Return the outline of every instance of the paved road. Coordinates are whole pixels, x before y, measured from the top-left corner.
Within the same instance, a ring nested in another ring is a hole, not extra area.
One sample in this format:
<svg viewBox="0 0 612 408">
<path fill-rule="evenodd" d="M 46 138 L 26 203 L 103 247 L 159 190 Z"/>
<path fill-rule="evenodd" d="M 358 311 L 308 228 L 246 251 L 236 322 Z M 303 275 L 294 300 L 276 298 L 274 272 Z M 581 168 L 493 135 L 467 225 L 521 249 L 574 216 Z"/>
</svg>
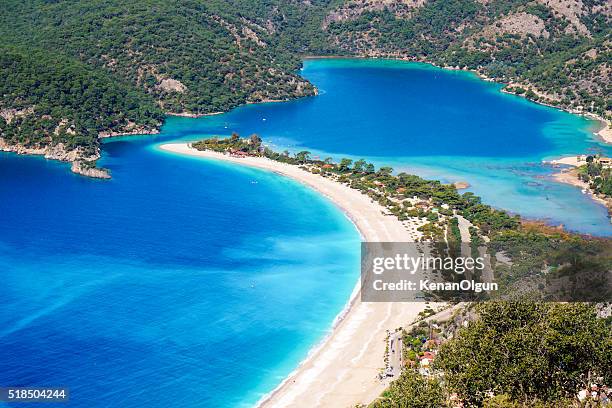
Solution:
<svg viewBox="0 0 612 408">
<path fill-rule="evenodd" d="M 401 331 L 399 331 L 390 335 L 389 342 L 389 369 L 388 373 L 392 374 L 392 378 L 394 379 L 398 378 L 401 372 L 402 364 L 402 344 Z"/>
</svg>

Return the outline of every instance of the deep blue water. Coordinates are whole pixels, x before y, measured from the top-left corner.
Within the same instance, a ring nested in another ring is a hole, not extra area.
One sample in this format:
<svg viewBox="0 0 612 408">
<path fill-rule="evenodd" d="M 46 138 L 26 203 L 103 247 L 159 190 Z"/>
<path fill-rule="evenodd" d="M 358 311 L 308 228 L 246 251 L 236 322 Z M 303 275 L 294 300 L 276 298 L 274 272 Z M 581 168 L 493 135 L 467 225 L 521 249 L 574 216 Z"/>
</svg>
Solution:
<svg viewBox="0 0 612 408">
<path fill-rule="evenodd" d="M 321 156 L 365 158 L 378 164 L 448 182 L 467 181 L 473 186 L 470 190 L 483 197 L 485 202 L 530 218 L 543 219 L 552 224 L 563 224 L 570 230 L 605 236 L 612 236 L 612 226 L 608 220 L 606 209 L 574 187 L 553 182 L 550 177 L 555 170 L 541 164 L 542 160 L 568 155 L 599 152 L 612 156 L 612 147 L 597 140 L 592 133 L 596 123 L 587 119 L 533 103 L 521 97 L 501 93 L 499 84 L 483 81 L 468 72 L 443 70 L 424 64 L 397 61 L 328 59 L 324 60 L 307 60 L 301 73 L 319 88 L 320 96 L 284 103 L 273 103 L 245 106 L 225 114 L 197 119 L 170 118 L 166 126 L 166 134 L 187 139 L 213 134 L 226 135 L 234 131 L 244 135 L 257 133 L 278 149 L 309 150 Z"/>
<path fill-rule="evenodd" d="M 39 159 L 0 155 L 0 269 L 3 278 L 0 293 L 0 385 L 66 385 L 71 389 L 71 406 L 90 407 L 250 406 L 285 377 L 324 334 L 347 300 L 357 279 L 359 238 L 352 224 L 333 206 L 305 187 L 268 173 L 171 156 L 154 151 L 148 142 L 120 142 L 107 144 L 105 163 L 115 176 L 110 182 L 88 179 L 70 174 L 67 167 Z"/>
<path fill-rule="evenodd" d="M 612 235 L 604 210 L 572 187 L 550 182 L 551 169 L 538 165 L 542 158 L 594 149 L 611 152 L 590 135 L 592 122 L 499 92 L 499 87 L 462 72 L 447 72 L 418 64 L 383 61 L 307 61 L 302 73 L 319 87 L 321 95 L 293 102 L 245 106 L 223 115 L 197 119 L 169 118 L 159 136 L 131 137 L 105 143 L 102 164 L 113 172 L 112 181 L 92 180 L 69 173 L 68 166 L 40 159 L 0 153 L 0 380 L 0 385 L 64 385 L 71 388 L 71 406 L 86 407 L 250 406 L 279 383 L 304 358 L 309 348 L 322 338 L 345 303 L 357 279 L 359 238 L 355 229 L 339 210 L 307 188 L 269 173 L 159 152 L 156 146 L 162 142 L 238 132 L 244 135 L 257 132 L 277 148 L 308 149 L 320 155 L 362 157 L 447 181 L 468 180 L 486 202 L 586 232 Z"/>
</svg>

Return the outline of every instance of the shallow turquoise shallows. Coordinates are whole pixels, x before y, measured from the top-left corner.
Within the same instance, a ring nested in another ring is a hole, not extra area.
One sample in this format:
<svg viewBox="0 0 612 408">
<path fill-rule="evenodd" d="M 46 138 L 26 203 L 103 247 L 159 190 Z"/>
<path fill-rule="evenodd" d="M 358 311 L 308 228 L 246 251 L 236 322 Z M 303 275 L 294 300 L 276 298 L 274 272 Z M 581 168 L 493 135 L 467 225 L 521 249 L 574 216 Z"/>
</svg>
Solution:
<svg viewBox="0 0 612 408">
<path fill-rule="evenodd" d="M 117 139 L 104 144 L 102 165 L 113 171 L 111 181 L 93 180 L 71 174 L 66 164 L 0 153 L 0 386 L 59 385 L 70 387 L 73 407 L 249 407 L 280 383 L 327 333 L 334 319 L 346 303 L 359 275 L 359 234 L 338 208 L 303 186 L 270 173 L 160 152 L 159 143 L 218 135 L 259 133 L 277 149 L 308 149 L 319 155 L 362 157 L 447 181 L 465 180 L 490 204 L 591 234 L 612 235 L 604 210 L 574 188 L 550 182 L 551 169 L 539 165 L 542 158 L 595 149 L 612 153 L 590 135 L 593 122 L 500 93 L 498 86 L 462 72 L 449 72 L 418 64 L 388 61 L 308 60 L 302 73 L 319 87 L 321 95 L 293 102 L 244 106 L 226 114 L 197 119 L 169 118 L 160 135 Z"/>
<path fill-rule="evenodd" d="M 244 134 L 257 133 L 278 149 L 309 150 L 320 156 L 366 158 L 380 165 L 391 165 L 396 169 L 448 182 L 466 181 L 473 185 L 470 189 L 490 204 L 530 218 L 539 219 L 557 225 L 562 224 L 569 230 L 604 236 L 612 235 L 612 229 L 605 207 L 594 202 L 577 188 L 551 181 L 551 175 L 558 170 L 542 165 L 542 160 L 580 153 L 595 153 L 612 154 L 612 147 L 598 140 L 592 133 L 596 128 L 596 122 L 552 108 L 539 105 L 517 96 L 501 93 L 501 85 L 480 80 L 475 74 L 461 71 L 449 71 L 418 63 L 384 60 L 326 59 L 306 61 L 301 74 L 313 82 L 320 90 L 319 96 L 297 101 L 244 106 L 226 114 L 197 119 L 170 118 L 165 127 L 165 134 L 192 140 L 210 134 L 226 135 L 234 131 Z"/>
</svg>

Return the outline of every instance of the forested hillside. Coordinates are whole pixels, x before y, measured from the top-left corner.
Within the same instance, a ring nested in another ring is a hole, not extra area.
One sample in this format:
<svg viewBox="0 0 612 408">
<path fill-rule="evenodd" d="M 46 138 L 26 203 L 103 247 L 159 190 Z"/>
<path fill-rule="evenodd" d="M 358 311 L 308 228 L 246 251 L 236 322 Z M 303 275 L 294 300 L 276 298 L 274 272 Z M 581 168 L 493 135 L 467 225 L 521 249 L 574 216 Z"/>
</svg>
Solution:
<svg viewBox="0 0 612 408">
<path fill-rule="evenodd" d="M 152 131 L 161 123 L 163 113 L 195 115 L 227 110 L 243 103 L 287 99 L 315 94 L 314 86 L 296 74 L 304 55 L 324 54 L 397 57 L 426 61 L 442 65 L 473 69 L 511 85 L 508 89 L 537 100 L 610 117 L 610 5 L 604 0 L 190 0 L 142 0 L 124 3 L 116 0 L 5 0 L 0 18 L 0 148 L 32 152 L 59 145 L 65 154 L 52 154 L 54 158 L 97 157 L 99 135 Z"/>
<path fill-rule="evenodd" d="M 93 69 L 75 60 L 39 50 L 5 46 L 0 46 L 0 93 L 2 97 L 2 136 L 9 141 L 29 146 L 34 140 L 52 144 L 62 144 L 68 151 L 78 149 L 85 155 L 91 156 L 96 154 L 96 140 L 99 132 L 127 129 L 137 122 L 143 131 L 154 129 L 162 122 L 162 114 L 153 98 L 125 81 L 119 81 L 103 71 Z"/>
<path fill-rule="evenodd" d="M 66 153 L 52 156 L 58 158 L 76 156 L 97 156 L 99 134 L 150 132 L 161 123 L 162 113 L 201 114 L 227 110 L 242 103 L 287 99 L 314 94 L 314 87 L 294 73 L 300 66 L 299 43 L 281 34 L 288 22 L 299 22 L 302 27 L 307 26 L 306 7 L 299 3 L 256 1 L 182 1 L 148 0 L 129 2 L 113 0 L 71 0 L 66 1 L 10 0 L 4 2 L 0 19 L 1 73 L 0 115 L 0 143 L 36 150 L 42 146 L 61 146 Z M 294 35 L 304 38 L 297 29 Z"/>
</svg>

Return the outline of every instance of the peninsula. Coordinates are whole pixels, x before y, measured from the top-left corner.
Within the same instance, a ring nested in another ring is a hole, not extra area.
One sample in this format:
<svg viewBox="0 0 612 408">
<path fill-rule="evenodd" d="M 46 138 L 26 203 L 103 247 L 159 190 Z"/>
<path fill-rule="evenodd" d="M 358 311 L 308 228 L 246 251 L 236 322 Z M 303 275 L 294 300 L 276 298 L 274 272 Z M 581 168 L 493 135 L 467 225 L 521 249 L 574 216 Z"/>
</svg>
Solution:
<svg viewBox="0 0 612 408">
<path fill-rule="evenodd" d="M 301 406 L 349 406 L 359 403 L 367 403 L 377 397 L 389 383 L 376 380 L 385 350 L 386 330 L 392 330 L 415 318 L 426 307 L 425 303 L 362 303 L 356 286 L 348 306 L 338 317 L 332 332 L 273 393 L 260 402 L 262 407 L 280 406 L 296 406 L 298 400 Z M 395 242 L 408 242 L 420 239 L 424 234 L 417 229 L 423 222 L 401 222 L 396 217 L 388 215 L 386 209 L 369 197 L 345 185 L 302 169 L 295 165 L 237 153 L 229 154 L 207 150 L 199 150 L 187 143 L 161 144 L 161 149 L 169 152 L 223 161 L 273 172 L 295 180 L 321 193 L 337 205 L 353 221 L 364 241 Z"/>
<path fill-rule="evenodd" d="M 612 7 L 609 0 L 176 0 L 4 0 L 0 23 L 0 262 L 3 275 L 0 341 L 0 383 L 7 387 L 66 386 L 75 404 L 97 407 L 331 407 L 376 408 L 539 407 L 583 406 L 610 400 L 612 341 L 612 229 L 601 206 L 591 203 L 588 195 L 612 208 L 611 153 L 612 107 L 610 102 Z M 329 199 L 351 220 L 366 244 L 414 243 L 415 252 L 426 246 L 454 261 L 464 257 L 487 259 L 482 270 L 464 269 L 457 277 L 441 266 L 430 273 L 472 284 L 498 282 L 501 291 L 454 298 L 433 286 L 419 291 L 418 302 L 369 302 L 365 284 L 352 286 L 359 247 L 351 223 L 301 185 Z M 600 155 L 562 159 L 552 165 L 563 171 L 555 179 L 580 187 L 582 191 L 537 180 L 550 173 L 534 162 L 547 157 L 586 152 Z M 284 147 L 305 146 L 354 158 L 323 158 L 306 151 L 275 152 L 256 135 L 241 137 L 232 131 L 257 132 Z M 430 180 L 356 158 L 365 157 L 445 181 Z M 199 158 L 253 169 L 238 171 L 202 163 Z M 599 121 L 598 140 L 587 136 L 594 124 L 565 112 Z M 106 137 L 155 134 L 159 137 L 134 137 L 104 144 Z M 36 155 L 66 164 L 61 166 L 14 155 Z M 86 177 L 111 180 L 102 182 L 64 174 L 66 169 Z M 185 139 L 223 134 L 188 144 Z M 345 58 L 316 63 L 308 58 Z M 162 155 L 151 151 L 163 140 Z M 300 100 L 268 106 L 246 105 Z M 279 183 L 273 173 L 293 180 Z"/>
<path fill-rule="evenodd" d="M 598 155 L 583 155 L 568 156 L 546 162 L 554 166 L 568 166 L 552 176 L 557 181 L 575 186 L 581 189 L 583 193 L 587 193 L 596 201 L 606 206 L 610 215 L 612 212 L 612 159 Z"/>
<path fill-rule="evenodd" d="M 161 144 L 160 149 L 168 152 L 214 160 L 270 171 L 297 181 L 324 195 L 342 209 L 359 230 L 364 241 L 382 242 L 446 241 L 450 244 L 460 242 L 470 242 L 474 251 L 492 239 L 498 250 L 511 252 L 519 248 L 519 255 L 511 255 L 511 260 L 520 271 L 524 262 L 529 268 L 536 264 L 542 271 L 547 263 L 562 262 L 568 255 L 567 251 L 550 252 L 551 244 L 557 249 L 567 244 L 573 257 L 577 253 L 574 245 L 594 247 L 594 242 L 531 223 L 523 224 L 517 216 L 512 216 L 483 204 L 470 193 L 459 194 L 454 185 L 446 185 L 403 173 L 394 176 L 392 168 L 384 167 L 376 170 L 373 165 L 362 160 L 341 159 L 337 164 L 329 158 L 324 160 L 312 159 L 309 151 L 277 153 L 264 146 L 257 134 L 245 139 L 235 134 L 228 138 L 213 138 L 191 143 Z M 410 302 L 360 302 L 360 286 L 356 286 L 344 312 L 337 318 L 330 335 L 310 353 L 305 361 L 271 393 L 260 401 L 259 406 L 266 407 L 319 406 L 352 406 L 373 402 L 396 377 L 389 378 L 385 373 L 392 372 L 399 373 L 402 368 L 388 358 L 388 339 L 401 328 L 435 309 L 443 309 L 444 303 Z M 594 252 L 605 257 L 609 244 L 605 242 Z M 496 277 L 512 282 L 512 271 L 507 277 L 497 270 Z M 553 279 L 552 275 L 534 275 L 530 279 Z M 515 288 L 522 288 L 520 281 L 515 279 Z M 558 266 L 558 272 L 563 276 L 565 268 Z M 525 256 L 532 249 L 535 254 Z"/>
</svg>

